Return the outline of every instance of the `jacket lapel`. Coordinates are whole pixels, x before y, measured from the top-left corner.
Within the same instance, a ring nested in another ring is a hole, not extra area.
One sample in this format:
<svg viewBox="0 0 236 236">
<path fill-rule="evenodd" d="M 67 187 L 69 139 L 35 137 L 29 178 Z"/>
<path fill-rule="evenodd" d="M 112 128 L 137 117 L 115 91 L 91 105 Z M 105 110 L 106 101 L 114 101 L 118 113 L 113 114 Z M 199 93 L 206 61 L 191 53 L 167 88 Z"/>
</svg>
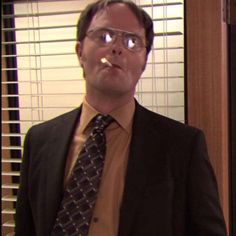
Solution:
<svg viewBox="0 0 236 236">
<path fill-rule="evenodd" d="M 54 125 L 51 131 L 49 142 L 45 148 L 45 156 L 44 161 L 47 162 L 42 165 L 46 167 L 43 174 L 45 179 L 45 194 L 46 194 L 44 207 L 45 217 L 45 222 L 48 227 L 45 232 L 48 232 L 44 235 L 48 235 L 51 231 L 54 224 L 55 219 L 61 200 L 63 192 L 64 173 L 65 167 L 66 159 L 71 141 L 73 137 L 74 131 L 81 113 L 81 107 L 68 113 L 60 117 L 56 120 Z"/>
<path fill-rule="evenodd" d="M 148 112 L 142 107 L 136 103 L 136 109 L 134 117 L 133 130 L 133 134 L 130 146 L 130 154 L 127 169 L 123 199 L 120 214 L 119 235 L 122 236 L 130 235 L 131 228 L 139 201 L 142 199 L 144 193 L 147 180 L 147 176 L 150 169 L 149 157 L 154 155 L 158 157 L 163 155 L 161 140 L 160 135 L 152 126 L 153 120 Z"/>
</svg>

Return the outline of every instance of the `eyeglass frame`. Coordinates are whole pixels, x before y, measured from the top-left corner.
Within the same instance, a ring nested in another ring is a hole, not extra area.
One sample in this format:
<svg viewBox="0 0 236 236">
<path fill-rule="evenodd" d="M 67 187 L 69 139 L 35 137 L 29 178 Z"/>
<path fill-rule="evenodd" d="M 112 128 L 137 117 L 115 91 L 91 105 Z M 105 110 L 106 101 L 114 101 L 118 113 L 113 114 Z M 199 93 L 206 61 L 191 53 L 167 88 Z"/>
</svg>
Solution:
<svg viewBox="0 0 236 236">
<path fill-rule="evenodd" d="M 145 41 L 143 37 L 133 32 L 120 30 L 121 29 L 117 29 L 110 27 L 99 27 L 89 30 L 86 32 L 86 36 L 92 40 L 94 39 L 91 37 L 90 33 L 92 33 L 99 30 L 105 30 L 110 31 L 114 33 L 115 39 L 111 41 L 112 42 L 107 44 L 109 45 L 105 45 L 103 46 L 108 46 L 114 44 L 116 41 L 118 36 L 122 39 L 122 43 L 125 49 L 126 49 L 132 52 L 138 52 L 142 50 L 142 48 L 146 48 L 147 46 L 146 42 L 143 41 Z M 138 38 L 142 44 L 142 46 L 137 50 L 132 50 L 132 49 L 127 47 L 125 43 L 125 39 L 124 35 L 132 35 Z"/>
</svg>

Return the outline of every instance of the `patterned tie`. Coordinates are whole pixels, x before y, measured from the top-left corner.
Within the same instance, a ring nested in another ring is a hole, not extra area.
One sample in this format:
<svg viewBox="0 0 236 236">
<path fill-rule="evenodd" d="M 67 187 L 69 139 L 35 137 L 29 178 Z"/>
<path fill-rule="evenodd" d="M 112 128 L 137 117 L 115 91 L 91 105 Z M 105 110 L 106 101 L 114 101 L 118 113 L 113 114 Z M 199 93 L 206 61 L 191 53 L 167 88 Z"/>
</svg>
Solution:
<svg viewBox="0 0 236 236">
<path fill-rule="evenodd" d="M 106 148 L 106 144 L 105 129 L 114 119 L 108 115 L 97 115 L 93 120 L 94 126 L 90 135 L 83 146 L 72 172 L 66 188 L 64 194 L 54 227 L 51 235 L 54 236 L 66 235 L 71 236 L 87 236 L 92 215 L 96 200 L 97 193 L 99 186 L 103 167 Z"/>
</svg>

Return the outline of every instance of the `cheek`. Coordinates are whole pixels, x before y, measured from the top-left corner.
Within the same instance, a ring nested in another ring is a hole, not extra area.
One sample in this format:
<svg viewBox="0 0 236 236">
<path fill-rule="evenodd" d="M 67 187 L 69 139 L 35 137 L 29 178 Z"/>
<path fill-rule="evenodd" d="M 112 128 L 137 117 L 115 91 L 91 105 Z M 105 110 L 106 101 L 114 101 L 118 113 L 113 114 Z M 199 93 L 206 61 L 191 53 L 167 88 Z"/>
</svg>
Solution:
<svg viewBox="0 0 236 236">
<path fill-rule="evenodd" d="M 144 57 L 138 57 L 140 58 L 133 59 L 132 62 L 133 63 L 132 70 L 131 68 L 134 77 L 138 77 L 139 78 L 142 74 L 145 68 L 146 64 L 146 59 L 145 61 Z"/>
<path fill-rule="evenodd" d="M 82 63 L 83 65 L 83 69 L 84 69 L 86 73 L 91 73 L 95 68 L 96 70 L 96 67 L 98 63 L 98 56 L 93 53 L 92 55 L 92 53 L 88 53 L 84 52 L 81 58 Z"/>
<path fill-rule="evenodd" d="M 135 86 L 138 82 L 142 74 L 142 69 L 141 71 L 140 67 L 138 68 L 133 68 L 131 71 L 130 69 L 127 75 L 127 78 L 129 78 L 128 80 L 130 84 L 130 85 Z"/>
<path fill-rule="evenodd" d="M 97 48 L 95 48 L 93 44 L 89 43 L 85 38 L 83 45 L 83 47 L 81 52 L 80 61 L 83 66 L 84 69 L 88 69 L 91 70 L 97 64 L 99 56 L 98 53 L 99 55 Z"/>
<path fill-rule="evenodd" d="M 132 76 L 133 85 L 134 84 L 136 85 L 138 82 L 140 78 L 141 77 L 145 67 L 146 63 L 146 61 L 142 58 L 139 60 L 134 60 L 136 63 L 132 70 L 130 72 L 130 76 Z"/>
</svg>

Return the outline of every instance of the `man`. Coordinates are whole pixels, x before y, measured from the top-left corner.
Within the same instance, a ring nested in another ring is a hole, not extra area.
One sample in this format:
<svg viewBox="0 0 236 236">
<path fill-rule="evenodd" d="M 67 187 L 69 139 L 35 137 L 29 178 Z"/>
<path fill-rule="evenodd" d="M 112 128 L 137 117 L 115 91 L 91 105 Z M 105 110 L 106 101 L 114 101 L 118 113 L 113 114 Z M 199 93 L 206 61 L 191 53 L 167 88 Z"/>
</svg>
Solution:
<svg viewBox="0 0 236 236">
<path fill-rule="evenodd" d="M 134 99 L 135 87 L 145 67 L 147 59 L 153 40 L 153 26 L 150 17 L 132 2 L 119 0 L 102 0 L 88 6 L 82 14 L 79 21 L 76 50 L 79 61 L 83 69 L 86 86 L 86 95 L 83 103 L 80 108 L 49 121 L 31 128 L 26 137 L 16 215 L 16 236 L 38 235 L 43 236 L 51 235 L 128 236 L 226 236 L 225 225 L 219 201 L 215 177 L 209 162 L 203 134 L 199 130 L 161 116 L 146 109 L 137 103 Z M 83 162 L 82 156 L 77 157 L 87 145 L 87 140 L 92 129 L 93 119 L 99 114 L 107 114 L 115 120 L 105 129 L 106 143 L 105 163 L 95 195 L 85 194 L 82 186 L 81 179 L 88 181 L 82 173 L 84 167 L 79 169 L 79 178 L 75 176 L 75 170 L 79 162 Z M 71 185 L 79 187 L 81 192 L 74 198 L 71 194 L 74 190 L 68 189 Z M 85 217 L 80 203 L 81 195 L 88 197 L 84 206 L 87 215 Z M 91 210 L 90 197 L 96 199 Z M 70 208 L 66 198 L 71 198 Z M 70 182 L 75 178 L 78 183 Z M 85 225 L 82 220 L 88 221 Z M 65 215 L 61 214 L 65 209 Z"/>
</svg>

